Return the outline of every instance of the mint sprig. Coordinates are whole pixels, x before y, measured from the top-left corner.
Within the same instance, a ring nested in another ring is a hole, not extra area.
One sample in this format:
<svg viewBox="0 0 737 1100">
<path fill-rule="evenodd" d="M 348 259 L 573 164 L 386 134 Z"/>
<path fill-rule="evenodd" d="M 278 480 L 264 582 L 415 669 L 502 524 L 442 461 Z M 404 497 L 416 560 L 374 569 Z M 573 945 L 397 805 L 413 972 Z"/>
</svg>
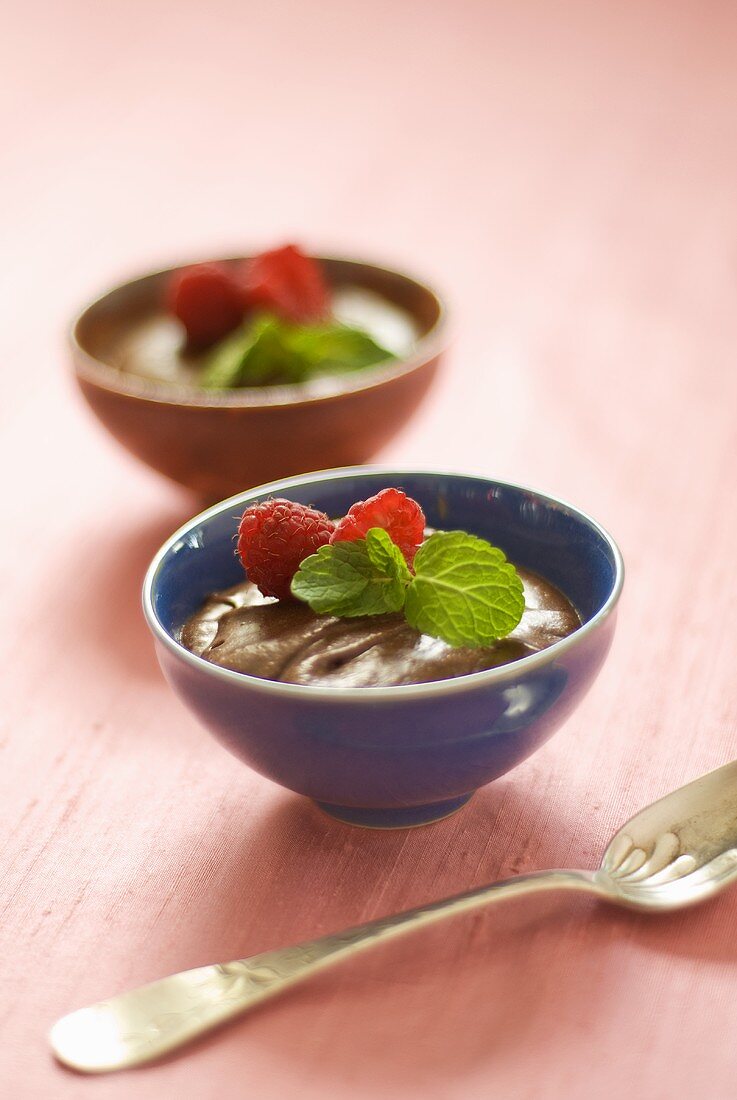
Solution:
<svg viewBox="0 0 737 1100">
<path fill-rule="evenodd" d="M 199 380 L 202 387 L 215 389 L 272 384 L 299 383 L 321 375 L 350 372 L 393 358 L 391 353 L 379 345 L 365 331 L 330 321 L 306 325 L 293 324 L 268 314 L 262 314 L 252 319 L 218 343 L 210 353 Z"/>
<path fill-rule="evenodd" d="M 464 532 L 438 532 L 431 535 L 416 553 L 413 577 L 402 554 L 384 529 L 372 527 L 365 540 L 331 543 L 303 561 L 292 582 L 292 593 L 318 613 L 349 617 L 404 611 L 406 619 L 417 631 L 439 638 L 453 646 L 487 646 L 510 633 L 520 621 L 524 610 L 523 586 L 517 571 L 501 551 L 482 539 Z"/>
</svg>

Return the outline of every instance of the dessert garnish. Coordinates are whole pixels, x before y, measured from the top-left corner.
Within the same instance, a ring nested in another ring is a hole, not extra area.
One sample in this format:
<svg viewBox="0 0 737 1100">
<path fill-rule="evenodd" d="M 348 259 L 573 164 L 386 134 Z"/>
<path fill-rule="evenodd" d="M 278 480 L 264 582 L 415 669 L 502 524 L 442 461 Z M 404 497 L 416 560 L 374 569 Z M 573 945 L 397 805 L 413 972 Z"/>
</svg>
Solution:
<svg viewBox="0 0 737 1100">
<path fill-rule="evenodd" d="M 324 513 L 289 500 L 274 498 L 251 506 L 243 512 L 238 531 L 238 555 L 251 581 L 256 584 L 263 595 L 287 601 L 291 596 L 290 584 L 302 561 L 312 555 L 322 546 L 328 543 L 335 525 Z"/>
<path fill-rule="evenodd" d="M 204 387 L 213 389 L 303 382 L 316 376 L 359 370 L 395 357 L 362 329 L 341 323 L 332 316 L 330 292 L 319 263 L 292 244 L 254 256 L 238 264 L 210 263 L 187 268 L 174 274 L 168 289 L 167 309 L 183 324 L 189 351 L 206 352 L 198 381 Z"/>
<path fill-rule="evenodd" d="M 263 594 L 285 600 L 292 597 L 307 604 L 316 614 L 350 618 L 401 612 L 408 623 L 420 633 L 436 637 L 452 646 L 485 647 L 515 630 L 525 610 L 522 579 L 502 551 L 481 538 L 461 531 L 436 531 L 424 538 L 425 518 L 419 505 L 397 488 L 389 488 L 353 506 L 344 518 L 334 524 L 326 514 L 286 500 L 271 500 L 246 508 L 239 526 L 238 553 L 250 579 Z"/>
<path fill-rule="evenodd" d="M 294 245 L 287 245 L 281 248 L 261 253 L 244 262 L 240 275 L 245 300 L 248 306 L 269 311 L 287 320 L 297 323 L 308 323 L 322 320 L 330 316 L 330 293 L 319 264 Z"/>
<path fill-rule="evenodd" d="M 330 321 L 309 325 L 294 324 L 269 314 L 260 314 L 219 343 L 210 355 L 200 378 L 200 384 L 207 388 L 219 388 L 304 382 L 313 377 L 358 370 L 392 358 L 391 354 L 379 345 L 366 332 Z"/>
<path fill-rule="evenodd" d="M 168 308 L 184 325 L 190 347 L 196 348 L 206 347 L 219 340 L 242 322 L 244 308 L 241 290 L 225 264 L 209 263 L 188 268 L 175 274 L 169 287 Z"/>
<path fill-rule="evenodd" d="M 382 528 L 401 551 L 408 566 L 412 566 L 417 549 L 425 537 L 426 520 L 420 505 L 397 488 L 386 488 L 368 500 L 355 503 L 337 524 L 331 538 L 331 542 L 352 541 L 365 538 L 372 528 Z"/>
</svg>

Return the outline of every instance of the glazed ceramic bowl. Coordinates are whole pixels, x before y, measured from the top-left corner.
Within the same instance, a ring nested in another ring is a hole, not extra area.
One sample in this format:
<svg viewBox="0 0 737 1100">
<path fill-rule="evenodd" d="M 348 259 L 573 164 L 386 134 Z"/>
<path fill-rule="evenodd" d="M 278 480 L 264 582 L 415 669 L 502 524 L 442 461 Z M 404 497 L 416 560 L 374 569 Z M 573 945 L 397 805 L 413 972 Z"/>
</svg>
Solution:
<svg viewBox="0 0 737 1100">
<path fill-rule="evenodd" d="M 566 719 L 592 683 L 608 652 L 615 625 L 615 609 L 623 583 L 623 563 L 616 544 L 601 526 L 574 507 L 538 492 L 476 476 L 370 468 L 327 471 L 279 482 L 228 499 L 191 520 L 166 542 L 149 567 L 143 590 L 144 610 L 165 676 L 185 704 L 231 752 L 270 780 L 317 801 L 327 812 L 344 821 L 367 826 L 399 827 L 437 820 L 463 805 L 477 788 L 509 771 L 541 746 Z M 499 545 L 514 563 L 539 572 L 567 595 L 579 612 L 583 626 L 546 650 L 501 667 L 440 682 L 383 688 L 324 688 L 278 683 L 223 669 L 189 652 L 178 642 L 180 627 L 212 591 L 236 584 L 244 575 L 232 547 L 239 513 L 249 504 L 276 495 L 312 505 L 335 517 L 386 486 L 399 486 L 421 503 L 431 527 L 468 530 Z"/>
<path fill-rule="evenodd" d="M 180 335 L 176 322 L 166 317 L 163 303 L 167 284 L 175 268 L 150 274 L 117 287 L 85 308 L 71 331 L 71 348 L 77 381 L 85 400 L 103 425 L 130 452 L 161 473 L 212 501 L 263 482 L 311 470 L 364 462 L 389 441 L 413 414 L 435 378 L 445 340 L 444 307 L 434 291 L 407 275 L 365 263 L 340 259 L 321 259 L 326 276 L 334 291 L 368 292 L 385 301 L 409 321 L 415 334 L 410 356 L 346 375 L 319 379 L 301 385 L 258 387 L 215 392 L 181 380 L 153 379 L 134 372 L 141 357 L 157 366 L 175 355 Z M 220 261 L 234 265 L 241 259 Z"/>
</svg>

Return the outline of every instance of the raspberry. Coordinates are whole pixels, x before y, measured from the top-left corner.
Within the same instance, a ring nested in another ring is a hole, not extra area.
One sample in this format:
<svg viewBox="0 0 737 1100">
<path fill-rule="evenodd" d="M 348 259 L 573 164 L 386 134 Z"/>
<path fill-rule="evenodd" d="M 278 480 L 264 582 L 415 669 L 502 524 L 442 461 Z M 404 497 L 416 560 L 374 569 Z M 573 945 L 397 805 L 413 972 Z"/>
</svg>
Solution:
<svg viewBox="0 0 737 1100">
<path fill-rule="evenodd" d="M 322 512 L 285 499 L 274 498 L 247 508 L 241 518 L 238 534 L 238 554 L 251 582 L 256 584 L 262 594 L 283 600 L 291 598 L 290 583 L 301 562 L 329 542 L 334 526 L 333 522 Z"/>
<path fill-rule="evenodd" d="M 329 291 L 319 264 L 294 245 L 288 245 L 278 249 L 262 253 L 245 262 L 241 269 L 240 278 L 246 304 L 249 308 L 271 310 L 281 318 L 297 323 L 313 322 L 323 319 L 329 314 Z"/>
<path fill-rule="evenodd" d="M 369 529 L 376 527 L 384 528 L 402 552 L 409 566 L 413 563 L 416 552 L 424 537 L 425 517 L 419 504 L 397 488 L 387 488 L 367 500 L 354 504 L 343 519 L 337 523 L 330 539 L 331 543 L 361 539 L 365 537 Z"/>
<path fill-rule="evenodd" d="M 243 293 L 236 278 L 224 264 L 211 263 L 194 266 L 175 273 L 168 288 L 168 308 L 185 326 L 189 345 L 196 348 L 205 347 L 221 339 L 241 323 L 244 313 Z"/>
</svg>

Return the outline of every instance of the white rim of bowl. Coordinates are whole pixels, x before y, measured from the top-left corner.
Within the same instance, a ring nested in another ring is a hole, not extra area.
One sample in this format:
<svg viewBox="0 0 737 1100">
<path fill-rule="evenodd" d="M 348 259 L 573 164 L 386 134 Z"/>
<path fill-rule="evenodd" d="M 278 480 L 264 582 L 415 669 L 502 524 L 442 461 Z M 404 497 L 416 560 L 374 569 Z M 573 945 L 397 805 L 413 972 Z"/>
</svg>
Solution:
<svg viewBox="0 0 737 1100">
<path fill-rule="evenodd" d="M 301 475 L 264 484 L 234 495 L 195 515 L 169 537 L 152 559 L 143 582 L 142 601 L 145 618 L 156 639 L 176 657 L 203 673 L 225 682 L 247 684 L 250 688 L 272 694 L 315 701 L 346 701 L 385 702 L 445 695 L 502 683 L 517 678 L 522 670 L 533 670 L 555 662 L 557 658 L 576 646 L 611 614 L 619 600 L 624 580 L 624 561 L 617 543 L 605 528 L 581 509 L 557 497 L 518 483 L 495 480 L 482 473 L 412 468 L 399 468 L 382 464 L 339 468 Z M 595 615 L 571 634 L 543 650 L 501 666 L 452 678 L 424 683 L 378 687 L 326 687 L 294 684 L 270 680 L 221 667 L 193 653 L 172 637 L 159 620 L 153 605 L 153 587 L 164 557 L 194 526 L 232 507 L 240 507 L 256 496 L 280 492 L 311 482 L 340 480 L 349 477 L 365 478 L 384 475 L 399 478 L 421 476 L 477 479 L 535 495 L 589 524 L 604 540 L 611 550 L 615 565 L 615 578 L 613 588 L 603 605 Z"/>
</svg>

